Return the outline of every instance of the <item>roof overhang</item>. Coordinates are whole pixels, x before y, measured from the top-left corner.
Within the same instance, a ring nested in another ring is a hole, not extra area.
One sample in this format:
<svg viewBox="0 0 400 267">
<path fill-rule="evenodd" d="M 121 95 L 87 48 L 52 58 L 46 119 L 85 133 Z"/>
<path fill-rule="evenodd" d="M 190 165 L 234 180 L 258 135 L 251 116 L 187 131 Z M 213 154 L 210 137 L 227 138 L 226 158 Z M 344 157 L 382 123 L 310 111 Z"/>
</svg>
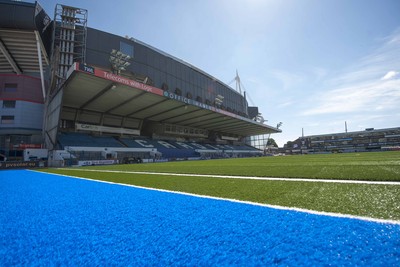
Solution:
<svg viewBox="0 0 400 267">
<path fill-rule="evenodd" d="M 40 72 L 40 66 L 38 52 L 39 48 L 41 51 L 41 59 L 44 65 L 48 65 L 49 61 L 41 39 L 39 39 L 39 45 L 38 47 L 37 32 L 33 31 L 17 31 L 5 29 L 0 29 L 0 73 L 13 73 L 20 74 L 25 73 Z"/>
<path fill-rule="evenodd" d="M 14 73 L 19 74 L 40 72 L 40 63 L 44 66 L 49 65 L 49 58 L 48 54 L 50 42 L 49 36 L 50 32 L 49 26 L 51 22 L 50 19 L 38 3 L 33 4 L 27 3 L 10 2 L 0 2 L 0 73 Z"/>
<path fill-rule="evenodd" d="M 225 134 L 230 134 L 242 136 L 249 136 L 281 132 L 281 130 L 218 108 L 204 104 L 194 100 L 145 84 L 133 80 L 82 64 L 74 63 L 67 75 L 67 79 L 63 87 L 63 106 L 74 109 L 92 111 L 110 115 L 131 118 L 142 120 L 148 120 L 163 123 L 185 126 L 213 131 Z"/>
</svg>

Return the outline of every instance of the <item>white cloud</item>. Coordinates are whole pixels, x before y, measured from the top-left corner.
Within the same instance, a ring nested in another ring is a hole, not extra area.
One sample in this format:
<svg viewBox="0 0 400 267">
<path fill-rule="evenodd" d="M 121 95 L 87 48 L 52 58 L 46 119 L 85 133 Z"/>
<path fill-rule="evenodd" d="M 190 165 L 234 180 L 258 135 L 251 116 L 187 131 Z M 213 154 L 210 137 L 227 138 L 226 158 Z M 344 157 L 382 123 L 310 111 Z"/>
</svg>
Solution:
<svg viewBox="0 0 400 267">
<path fill-rule="evenodd" d="M 301 114 L 306 116 L 313 115 L 347 113 L 369 113 L 377 112 L 382 113 L 386 112 L 389 113 L 399 109 L 400 97 L 400 79 L 395 79 L 400 73 L 394 70 L 400 69 L 400 30 L 398 30 L 390 36 L 386 38 L 380 47 L 343 72 L 343 74 L 337 76 L 327 82 L 327 90 L 310 99 L 308 103 L 311 108 L 304 110 Z M 382 78 L 382 72 L 386 74 Z"/>
<path fill-rule="evenodd" d="M 281 103 L 276 106 L 279 108 L 284 108 L 290 106 L 294 104 L 294 101 L 288 101 Z"/>
<path fill-rule="evenodd" d="M 304 75 L 297 74 L 279 70 L 274 70 L 269 72 L 283 84 L 282 88 L 284 91 L 295 88 L 295 86 L 304 81 Z"/>
<path fill-rule="evenodd" d="M 388 70 L 400 70 L 400 27 L 390 35 L 380 40 L 383 44 L 374 51 L 362 58 L 353 65 L 344 70 L 342 74 L 329 81 L 330 87 L 342 87 L 352 83 L 359 83 L 372 80 L 381 79 L 383 74 L 388 72 Z"/>
<path fill-rule="evenodd" d="M 381 80 L 387 80 L 395 78 L 398 76 L 399 76 L 399 72 L 393 71 L 389 71 L 386 75 L 381 78 Z"/>
<path fill-rule="evenodd" d="M 398 107 L 398 103 L 400 103 L 400 80 L 388 80 L 386 81 L 370 82 L 362 84 L 354 84 L 347 87 L 331 90 L 318 96 L 319 100 L 316 102 L 316 106 L 303 112 L 302 115 L 311 115 L 335 113 L 362 112 L 370 112 L 374 110 L 390 110 Z"/>
<path fill-rule="evenodd" d="M 312 74 L 313 75 L 314 75 L 316 81 L 318 82 L 322 80 L 327 76 L 328 72 L 326 69 L 319 67 L 313 67 L 315 68 L 311 68 Z"/>
</svg>

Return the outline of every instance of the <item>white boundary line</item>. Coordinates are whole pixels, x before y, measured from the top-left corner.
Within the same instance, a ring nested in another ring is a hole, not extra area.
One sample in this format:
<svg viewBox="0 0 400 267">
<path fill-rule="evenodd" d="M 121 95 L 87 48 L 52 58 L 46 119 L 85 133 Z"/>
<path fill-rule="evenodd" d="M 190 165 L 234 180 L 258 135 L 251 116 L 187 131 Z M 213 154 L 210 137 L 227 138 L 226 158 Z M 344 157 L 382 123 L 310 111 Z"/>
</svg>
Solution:
<svg viewBox="0 0 400 267">
<path fill-rule="evenodd" d="M 284 178 L 268 177 L 246 176 L 219 175 L 215 175 L 211 174 L 210 175 L 204 174 L 191 174 L 169 173 L 151 172 L 129 171 L 102 170 L 89 169 L 67 168 L 56 168 L 62 170 L 69 170 L 80 171 L 93 172 L 116 173 L 138 174 L 149 175 L 174 176 L 197 177 L 215 178 L 234 179 L 264 180 L 269 181 L 274 181 L 307 182 L 335 183 L 361 184 L 386 185 L 400 185 L 400 182 L 380 181 L 371 181 L 349 180 L 322 179 L 293 178 Z"/>
<path fill-rule="evenodd" d="M 28 171 L 51 175 L 83 180 L 103 183 L 130 187 L 160 192 L 164 192 L 195 197 L 218 200 L 251 205 L 264 207 L 281 210 L 301 212 L 316 215 L 333 217 L 342 218 L 353 219 L 372 222 L 385 224 L 389 224 L 400 225 L 400 221 L 374 218 L 369 217 L 357 216 L 346 214 L 337 213 L 329 212 L 324 212 L 305 209 L 299 208 L 289 207 L 274 205 L 252 202 L 226 198 L 215 197 L 213 196 L 201 195 L 177 191 L 168 190 L 149 187 L 146 187 L 128 184 L 105 181 L 85 178 L 74 176 L 59 174 L 43 172 L 34 170 L 28 170 Z"/>
</svg>

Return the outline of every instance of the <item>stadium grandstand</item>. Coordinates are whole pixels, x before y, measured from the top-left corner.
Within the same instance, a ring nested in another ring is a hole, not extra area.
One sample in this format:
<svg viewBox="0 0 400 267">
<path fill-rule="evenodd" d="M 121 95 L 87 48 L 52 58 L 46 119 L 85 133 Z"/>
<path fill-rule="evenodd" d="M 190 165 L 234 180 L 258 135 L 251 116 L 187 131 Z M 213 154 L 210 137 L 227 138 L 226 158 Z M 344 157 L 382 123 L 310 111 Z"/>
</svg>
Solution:
<svg viewBox="0 0 400 267">
<path fill-rule="evenodd" d="M 400 150 L 400 127 L 394 128 L 378 129 L 368 128 L 363 131 L 347 132 L 331 134 L 327 134 L 307 136 L 300 137 L 294 141 L 287 142 L 283 149 L 285 153 L 292 154 L 306 154 L 311 153 L 315 154 L 320 153 L 334 153 L 357 152 L 388 151 L 395 150 Z"/>
<path fill-rule="evenodd" d="M 277 127 L 266 125 L 257 107 L 248 105 L 245 92 L 233 88 L 192 65 L 128 36 L 123 37 L 88 27 L 88 10 L 60 4 L 55 5 L 54 17 L 50 18 L 38 2 L 32 3 L 0 0 L 0 161 L 31 161 L 42 160 L 52 166 L 105 164 L 162 160 L 257 156 L 263 154 L 263 150 L 255 148 L 251 141 L 253 136 L 269 136 L 282 131 Z"/>
</svg>

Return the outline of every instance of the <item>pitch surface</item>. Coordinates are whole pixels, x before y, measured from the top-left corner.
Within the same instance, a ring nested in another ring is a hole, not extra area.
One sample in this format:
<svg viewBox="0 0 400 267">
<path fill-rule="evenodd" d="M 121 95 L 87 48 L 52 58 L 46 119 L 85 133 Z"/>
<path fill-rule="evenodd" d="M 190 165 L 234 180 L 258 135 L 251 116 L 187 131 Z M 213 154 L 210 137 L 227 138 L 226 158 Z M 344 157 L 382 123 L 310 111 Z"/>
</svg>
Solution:
<svg viewBox="0 0 400 267">
<path fill-rule="evenodd" d="M 334 265 L 395 266 L 400 264 L 400 225 L 371 222 L 354 219 L 330 217 L 232 202 L 157 191 L 25 171 L 1 171 L 0 179 L 0 265 L 191 265 L 314 265 Z"/>
</svg>

